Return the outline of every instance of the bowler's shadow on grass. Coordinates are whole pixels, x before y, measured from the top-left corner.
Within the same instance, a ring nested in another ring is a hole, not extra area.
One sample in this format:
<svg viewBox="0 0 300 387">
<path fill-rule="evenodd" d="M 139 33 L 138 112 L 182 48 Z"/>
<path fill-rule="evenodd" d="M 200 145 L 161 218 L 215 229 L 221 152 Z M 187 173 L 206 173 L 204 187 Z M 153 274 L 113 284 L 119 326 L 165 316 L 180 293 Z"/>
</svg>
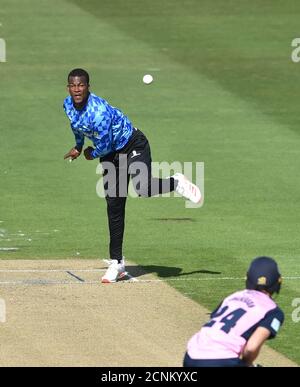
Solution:
<svg viewBox="0 0 300 387">
<path fill-rule="evenodd" d="M 163 278 L 173 277 L 186 276 L 194 274 L 215 274 L 213 275 L 221 274 L 221 272 L 214 271 L 208 270 L 202 269 L 204 270 L 198 270 L 187 272 L 183 272 L 183 269 L 178 267 L 173 267 L 153 265 L 131 266 L 126 266 L 126 270 L 134 277 L 138 277 L 147 274 L 156 274 L 158 277 Z"/>
</svg>

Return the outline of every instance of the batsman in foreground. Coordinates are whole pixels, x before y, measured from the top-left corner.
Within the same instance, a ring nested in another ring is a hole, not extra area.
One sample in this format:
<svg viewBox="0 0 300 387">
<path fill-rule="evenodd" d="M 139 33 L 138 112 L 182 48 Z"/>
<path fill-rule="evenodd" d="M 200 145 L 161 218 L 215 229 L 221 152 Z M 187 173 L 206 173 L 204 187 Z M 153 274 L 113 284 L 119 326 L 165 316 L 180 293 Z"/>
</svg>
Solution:
<svg viewBox="0 0 300 387">
<path fill-rule="evenodd" d="M 284 315 L 282 311 L 272 299 L 272 294 L 280 292 L 281 278 L 277 264 L 271 257 L 258 257 L 252 261 L 247 273 L 246 289 L 232 294 L 225 298 L 218 307 L 211 315 L 211 319 L 189 340 L 184 360 L 184 367 L 251 367 L 258 355 L 262 346 L 266 340 L 274 338 L 278 332 L 284 320 Z"/>
<path fill-rule="evenodd" d="M 112 174 L 113 179 L 104 180 L 104 188 L 107 205 L 107 209 L 110 238 L 110 264 L 105 274 L 102 278 L 102 283 L 112 283 L 125 276 L 125 265 L 122 252 L 123 237 L 124 233 L 125 209 L 128 189 L 129 177 L 132 178 L 134 188 L 139 196 L 148 197 L 174 191 L 195 203 L 199 203 L 201 199 L 201 193 L 198 187 L 189 181 L 184 175 L 177 173 L 169 178 L 163 179 L 153 177 L 151 171 L 151 152 L 147 138 L 139 129 L 135 128 L 127 117 L 118 109 L 110 105 L 103 99 L 90 92 L 89 75 L 84 69 L 73 69 L 68 76 L 68 89 L 70 96 L 64 100 L 64 109 L 70 121 L 72 130 L 75 136 L 76 144 L 63 158 L 73 160 L 81 155 L 84 144 L 85 137 L 92 141 L 93 147 L 89 146 L 84 149 L 84 155 L 87 160 L 93 160 L 99 157 L 104 169 L 104 177 L 110 173 L 110 166 L 114 166 L 116 174 Z"/>
</svg>

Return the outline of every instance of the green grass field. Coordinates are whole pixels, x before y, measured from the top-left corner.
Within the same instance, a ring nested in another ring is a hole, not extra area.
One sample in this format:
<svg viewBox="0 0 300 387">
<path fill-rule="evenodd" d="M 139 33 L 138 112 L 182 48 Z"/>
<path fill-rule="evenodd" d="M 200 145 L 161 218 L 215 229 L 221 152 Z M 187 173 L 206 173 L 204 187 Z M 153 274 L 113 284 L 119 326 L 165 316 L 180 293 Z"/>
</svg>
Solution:
<svg viewBox="0 0 300 387">
<path fill-rule="evenodd" d="M 300 6 L 297 0 L 231 1 L 185 0 L 69 0 L 0 0 L 0 38 L 5 39 L 7 47 L 7 63 L 0 63 L 1 88 L 0 121 L 1 131 L 0 154 L 0 248 L 15 247 L 20 250 L 13 252 L 0 251 L 0 258 L 57 259 L 77 257 L 90 258 L 106 257 L 108 239 L 105 201 L 97 197 L 95 189 L 99 177 L 96 173 L 97 161 L 87 162 L 82 158 L 71 164 L 63 161 L 63 156 L 73 145 L 73 137 L 62 108 L 62 102 L 66 95 L 66 75 L 73 67 L 84 67 L 90 72 L 92 90 L 123 110 L 139 128 L 145 132 L 151 142 L 153 161 L 205 161 L 205 203 L 201 209 L 185 209 L 182 198 L 129 199 L 127 206 L 127 225 L 124 254 L 128 258 L 169 281 L 174 274 L 189 281 L 170 281 L 171 285 L 211 309 L 228 293 L 245 285 L 242 279 L 229 281 L 217 279 L 224 277 L 242 278 L 251 259 L 259 255 L 270 255 L 276 258 L 285 277 L 293 276 L 299 279 L 286 279 L 278 301 L 286 315 L 286 322 L 277 339 L 269 345 L 300 364 L 300 353 L 295 344 L 300 341 L 300 329 L 292 320 L 292 299 L 300 297 L 298 260 L 300 255 L 299 223 L 300 209 L 299 151 L 300 147 L 299 95 L 300 65 L 291 61 L 291 41 L 300 35 L 298 15 Z M 152 73 L 155 79 L 153 85 L 145 86 L 141 80 L 145 73 Z"/>
</svg>

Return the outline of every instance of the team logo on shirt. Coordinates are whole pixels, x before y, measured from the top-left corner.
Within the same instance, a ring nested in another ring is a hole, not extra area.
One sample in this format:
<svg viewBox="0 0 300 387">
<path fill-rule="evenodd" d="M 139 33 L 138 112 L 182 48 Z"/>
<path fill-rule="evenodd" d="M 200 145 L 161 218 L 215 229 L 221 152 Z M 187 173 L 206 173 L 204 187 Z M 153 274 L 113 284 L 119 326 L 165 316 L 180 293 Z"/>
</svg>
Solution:
<svg viewBox="0 0 300 387">
<path fill-rule="evenodd" d="M 281 324 L 279 320 L 276 318 L 275 318 L 272 320 L 271 327 L 276 331 L 274 332 L 278 332 L 280 328 Z"/>
<path fill-rule="evenodd" d="M 101 138 L 100 134 L 96 131 L 93 132 L 93 137 L 99 139 Z"/>
</svg>

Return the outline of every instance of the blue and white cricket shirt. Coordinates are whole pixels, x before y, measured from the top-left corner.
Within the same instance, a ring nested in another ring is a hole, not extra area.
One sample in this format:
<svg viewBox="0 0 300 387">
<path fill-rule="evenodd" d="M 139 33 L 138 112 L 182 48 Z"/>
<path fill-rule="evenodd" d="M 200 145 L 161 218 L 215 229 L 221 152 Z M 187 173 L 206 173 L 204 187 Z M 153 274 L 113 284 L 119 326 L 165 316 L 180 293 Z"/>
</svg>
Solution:
<svg viewBox="0 0 300 387">
<path fill-rule="evenodd" d="M 118 109 L 109 105 L 108 102 L 94 94 L 90 93 L 86 104 L 82 110 L 78 110 L 74 107 L 71 96 L 67 97 L 64 101 L 63 107 L 70 121 L 72 130 L 75 136 L 76 144 L 76 148 L 81 151 L 84 144 L 85 137 L 89 138 L 93 143 L 95 149 L 92 153 L 92 158 L 102 157 L 110 153 L 122 149 L 128 142 L 133 132 L 133 128 L 132 124 L 126 116 Z"/>
</svg>

